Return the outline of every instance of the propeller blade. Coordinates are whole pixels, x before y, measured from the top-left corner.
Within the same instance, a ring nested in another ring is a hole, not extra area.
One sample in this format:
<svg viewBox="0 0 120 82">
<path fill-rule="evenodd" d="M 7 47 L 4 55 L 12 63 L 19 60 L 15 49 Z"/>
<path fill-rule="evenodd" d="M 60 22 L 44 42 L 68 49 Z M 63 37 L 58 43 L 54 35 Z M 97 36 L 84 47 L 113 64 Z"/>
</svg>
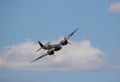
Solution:
<svg viewBox="0 0 120 82">
<path fill-rule="evenodd" d="M 68 44 L 71 44 L 69 41 Z"/>
<path fill-rule="evenodd" d="M 53 54 L 54 59 L 55 57 L 55 55 Z"/>
</svg>

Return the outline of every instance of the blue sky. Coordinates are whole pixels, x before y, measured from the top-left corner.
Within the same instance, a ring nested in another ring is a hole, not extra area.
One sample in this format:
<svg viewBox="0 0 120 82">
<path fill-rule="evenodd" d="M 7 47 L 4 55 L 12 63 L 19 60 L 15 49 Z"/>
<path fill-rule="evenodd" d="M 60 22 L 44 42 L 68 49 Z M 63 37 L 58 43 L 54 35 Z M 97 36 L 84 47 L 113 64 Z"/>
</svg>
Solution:
<svg viewBox="0 0 120 82">
<path fill-rule="evenodd" d="M 81 82 L 79 81 L 86 82 L 102 82 L 100 81 L 109 82 L 120 82 L 120 43 L 119 45 L 120 39 L 119 37 L 120 33 L 120 0 L 58 0 L 4 0 L 0 0 L 0 38 L 1 36 L 0 43 L 0 82 L 27 82 L 25 81 L 33 82 L 56 82 L 67 81 L 72 82 L 76 81 Z M 31 60 L 35 56 L 32 56 L 36 47 L 38 47 L 37 42 L 39 40 L 43 41 L 41 42 L 50 41 L 55 42 L 59 40 L 63 37 L 67 35 L 71 32 L 78 27 L 79 31 L 75 33 L 71 39 L 74 45 L 66 48 L 69 48 L 58 53 L 57 57 L 55 58 L 58 63 L 54 63 L 51 59 L 51 57 L 46 58 L 49 60 L 42 58 L 43 62 L 49 62 L 49 64 L 45 63 L 43 68 L 45 69 L 49 68 L 51 70 L 43 70 L 41 67 L 42 64 L 41 61 L 38 61 L 34 68 L 30 65 L 26 65 L 26 61 L 23 59 Z M 75 54 L 73 59 L 77 57 L 81 59 L 90 60 L 98 63 L 92 63 L 94 62 L 83 64 L 83 60 L 73 60 L 73 62 L 69 61 L 73 56 L 69 56 L 68 60 L 64 60 L 67 57 L 61 56 L 61 58 L 65 61 L 59 62 L 59 54 L 63 54 L 68 53 L 73 47 L 78 50 L 70 52 Z M 76 51 L 80 51 L 81 54 L 82 50 L 85 55 L 78 56 Z M 87 46 L 92 54 L 86 53 L 87 49 L 82 49 Z M 65 64 L 70 64 L 70 68 L 69 70 Z M 67 68 L 67 70 L 61 71 L 62 68 Z M 78 66 L 79 62 L 84 66 Z M 99 54 L 103 54 L 101 59 Z M 30 57 L 31 56 L 33 57 L 28 59 L 25 57 Z M 23 69 L 22 68 L 23 63 L 25 63 Z M 31 66 L 30 70 L 27 66 Z M 72 67 L 72 65 L 75 64 L 75 67 Z M 33 46 L 35 48 L 29 48 Z M 86 57 L 91 57 L 91 59 Z M 69 62 L 73 63 L 71 65 Z"/>
</svg>

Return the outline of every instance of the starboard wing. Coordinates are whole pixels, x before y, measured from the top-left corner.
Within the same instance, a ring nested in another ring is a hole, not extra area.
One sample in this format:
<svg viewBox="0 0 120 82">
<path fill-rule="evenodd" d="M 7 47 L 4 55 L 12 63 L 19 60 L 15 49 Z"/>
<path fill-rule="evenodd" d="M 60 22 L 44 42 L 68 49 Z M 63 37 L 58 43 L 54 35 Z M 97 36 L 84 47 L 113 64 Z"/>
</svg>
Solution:
<svg viewBox="0 0 120 82">
<path fill-rule="evenodd" d="M 79 29 L 77 27 L 75 30 L 66 37 L 64 38 L 67 40 L 69 40 L 74 33 Z"/>
</svg>

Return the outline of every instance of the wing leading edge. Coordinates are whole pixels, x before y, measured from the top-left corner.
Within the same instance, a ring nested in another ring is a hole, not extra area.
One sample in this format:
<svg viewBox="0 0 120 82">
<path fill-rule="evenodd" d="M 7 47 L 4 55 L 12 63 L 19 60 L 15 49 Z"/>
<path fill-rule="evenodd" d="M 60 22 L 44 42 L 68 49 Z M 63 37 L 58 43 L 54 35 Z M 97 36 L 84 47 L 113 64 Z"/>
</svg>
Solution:
<svg viewBox="0 0 120 82">
<path fill-rule="evenodd" d="M 65 40 L 69 40 L 71 37 L 79 28 L 77 28 L 65 38 L 67 39 Z"/>
<path fill-rule="evenodd" d="M 44 54 L 30 62 L 31 63 L 32 63 L 48 55 L 48 53 L 46 53 Z"/>
</svg>

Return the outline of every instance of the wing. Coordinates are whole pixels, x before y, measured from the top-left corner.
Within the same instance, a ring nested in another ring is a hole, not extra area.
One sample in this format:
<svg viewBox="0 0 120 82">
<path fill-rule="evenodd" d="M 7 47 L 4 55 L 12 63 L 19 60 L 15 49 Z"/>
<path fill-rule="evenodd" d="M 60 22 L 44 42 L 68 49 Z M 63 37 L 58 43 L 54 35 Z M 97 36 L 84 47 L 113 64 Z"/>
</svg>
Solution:
<svg viewBox="0 0 120 82">
<path fill-rule="evenodd" d="M 77 27 L 75 30 L 66 37 L 64 38 L 67 40 L 69 40 L 74 33 L 79 29 Z"/>
<path fill-rule="evenodd" d="M 30 62 L 31 63 L 36 61 L 48 55 L 48 53 L 46 53 L 44 54 Z"/>
</svg>

